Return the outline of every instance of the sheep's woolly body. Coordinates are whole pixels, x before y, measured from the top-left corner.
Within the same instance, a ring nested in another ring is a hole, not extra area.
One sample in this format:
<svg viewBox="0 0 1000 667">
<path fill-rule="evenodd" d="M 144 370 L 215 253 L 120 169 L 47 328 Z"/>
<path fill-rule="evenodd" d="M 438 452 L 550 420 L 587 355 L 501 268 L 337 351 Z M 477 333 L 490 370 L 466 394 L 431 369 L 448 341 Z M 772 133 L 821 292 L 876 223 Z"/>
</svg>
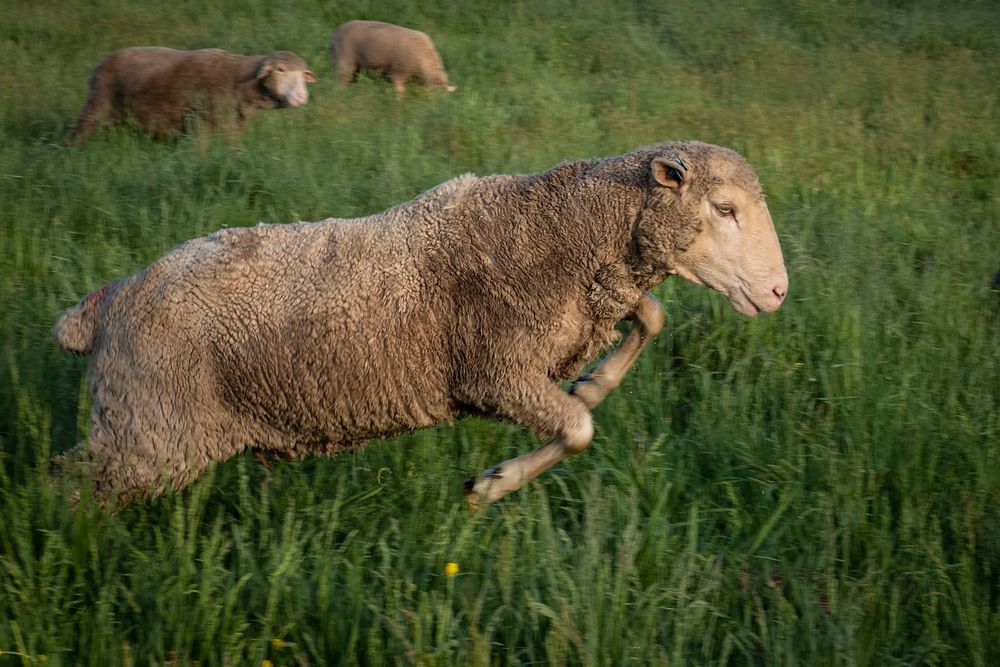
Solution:
<svg viewBox="0 0 1000 667">
<path fill-rule="evenodd" d="M 243 123 L 259 109 L 270 109 L 286 106 L 270 85 L 270 77 L 258 76 L 265 62 L 278 63 L 292 71 L 304 71 L 314 78 L 303 59 L 293 52 L 280 51 L 264 56 L 237 55 L 220 49 L 185 51 L 162 47 L 142 47 L 121 48 L 99 64 L 91 76 L 87 101 L 67 142 L 79 143 L 101 125 L 115 125 L 131 115 L 141 127 L 157 138 L 170 138 L 190 129 L 189 125 L 194 118 L 210 126 L 218 126 L 228 131 L 242 129 Z"/>
<path fill-rule="evenodd" d="M 362 218 L 223 230 L 176 247 L 142 272 L 82 299 L 57 325 L 57 338 L 66 348 L 92 353 L 93 429 L 89 444 L 99 490 L 138 495 L 162 492 L 165 483 L 179 489 L 213 463 L 250 448 L 292 455 L 339 452 L 385 436 L 477 413 L 505 415 L 546 436 L 561 422 L 553 407 L 538 404 L 525 378 L 569 379 L 615 338 L 614 325 L 632 312 L 644 291 L 667 275 L 672 256 L 698 235 L 693 212 L 671 207 L 651 183 L 649 164 L 654 156 L 678 151 L 759 191 L 755 175 L 737 154 L 704 143 L 650 146 L 616 158 L 568 163 L 534 176 L 458 177 L 385 212 Z"/>
<path fill-rule="evenodd" d="M 355 80 L 358 73 L 363 71 L 389 77 L 397 87 L 402 92 L 407 81 L 418 77 L 424 85 L 437 88 L 451 90 L 442 60 L 431 39 L 426 33 L 396 25 L 375 21 L 354 20 L 337 27 L 331 41 L 330 48 L 338 78 L 345 84 Z"/>
</svg>

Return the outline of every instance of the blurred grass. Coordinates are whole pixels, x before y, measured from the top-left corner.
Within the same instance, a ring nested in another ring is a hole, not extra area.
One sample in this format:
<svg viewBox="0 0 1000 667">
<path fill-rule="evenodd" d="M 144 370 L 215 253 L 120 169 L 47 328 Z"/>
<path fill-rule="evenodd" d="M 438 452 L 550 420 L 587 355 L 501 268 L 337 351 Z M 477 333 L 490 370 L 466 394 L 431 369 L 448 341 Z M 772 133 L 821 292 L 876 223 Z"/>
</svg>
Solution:
<svg viewBox="0 0 1000 667">
<path fill-rule="evenodd" d="M 1000 296 L 988 288 L 1000 258 L 999 12 L 992 2 L 704 2 L 691 5 L 554 1 L 543 3 L 324 3 L 76 1 L 0 4 L 0 421 L 0 664 L 412 664 L 991 664 L 1000 653 Z M 50 330 L 60 311 L 103 283 L 138 270 L 179 242 L 224 227 L 361 215 L 384 209 L 458 173 L 532 172 L 565 160 L 621 153 L 637 146 L 673 138 L 695 138 L 733 147 L 746 155 L 765 184 L 791 276 L 790 302 L 775 315 L 746 321 L 714 293 L 670 281 L 658 290 L 669 322 L 620 389 L 596 410 L 597 436 L 592 447 L 480 516 L 466 516 L 459 491 L 464 478 L 536 443 L 522 428 L 475 419 L 371 445 L 355 455 L 279 464 L 266 474 L 251 457 L 227 462 L 178 495 L 111 513 L 85 504 L 71 509 L 58 487 L 46 483 L 47 458 L 84 440 L 89 424 L 85 363 L 56 349 Z M 90 70 L 110 50 L 132 44 L 227 48 L 241 53 L 297 50 L 321 77 L 308 107 L 256 115 L 238 147 L 186 139 L 161 145 L 123 128 L 100 133 L 77 151 L 58 146 L 82 105 Z M 353 17 L 387 20 L 424 29 L 434 37 L 458 92 L 446 97 L 414 90 L 399 100 L 388 86 L 368 79 L 349 89 L 335 84 L 325 47 L 334 26 Z"/>
</svg>

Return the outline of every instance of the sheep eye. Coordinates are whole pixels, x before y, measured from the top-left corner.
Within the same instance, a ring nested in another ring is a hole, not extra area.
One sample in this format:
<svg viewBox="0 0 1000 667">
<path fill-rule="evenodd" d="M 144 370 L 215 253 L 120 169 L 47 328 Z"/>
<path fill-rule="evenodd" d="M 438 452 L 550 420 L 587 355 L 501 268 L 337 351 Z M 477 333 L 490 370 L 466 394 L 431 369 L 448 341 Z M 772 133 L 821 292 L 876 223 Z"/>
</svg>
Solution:
<svg viewBox="0 0 1000 667">
<path fill-rule="evenodd" d="M 729 204 L 717 204 L 716 207 L 717 211 L 723 216 L 729 216 L 734 215 L 734 211 L 733 207 Z"/>
</svg>

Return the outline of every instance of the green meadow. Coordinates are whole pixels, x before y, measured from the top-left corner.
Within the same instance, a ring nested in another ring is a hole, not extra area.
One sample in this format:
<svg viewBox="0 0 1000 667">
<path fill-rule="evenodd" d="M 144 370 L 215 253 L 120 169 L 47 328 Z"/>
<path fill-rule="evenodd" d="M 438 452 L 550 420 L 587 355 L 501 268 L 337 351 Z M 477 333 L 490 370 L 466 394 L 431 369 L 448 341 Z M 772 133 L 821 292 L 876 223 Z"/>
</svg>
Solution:
<svg viewBox="0 0 1000 667">
<path fill-rule="evenodd" d="M 0 665 L 995 665 L 1000 657 L 1000 293 L 991 285 L 1000 262 L 1000 10 L 993 0 L 605 2 L 592 0 L 530 2 L 174 0 L 4 0 L 0 10 Z M 767 193 L 790 275 L 789 299 L 778 312 L 748 320 L 720 295 L 673 278 L 656 289 L 668 322 L 619 389 L 595 410 L 596 437 L 591 447 L 479 515 L 466 512 L 463 480 L 539 442 L 522 427 L 477 418 L 372 444 L 355 454 L 277 463 L 268 471 L 250 454 L 225 462 L 179 493 L 115 509 L 69 503 L 63 483 L 49 477 L 49 458 L 86 440 L 89 424 L 87 361 L 58 349 L 51 332 L 58 315 L 90 290 L 139 270 L 182 241 L 225 227 L 364 215 L 389 207 L 459 173 L 532 173 L 568 160 L 614 155 L 667 139 L 697 139 L 734 148 L 756 168 Z M 90 71 L 114 49 L 139 43 L 255 54 L 286 48 L 302 55 L 320 78 L 306 107 L 258 113 L 237 146 L 205 136 L 158 144 L 128 126 L 100 132 L 77 149 L 60 144 L 84 103 Z M 400 98 L 387 83 L 366 78 L 350 88 L 336 83 L 326 48 L 334 27 L 354 17 L 385 20 L 425 30 L 435 39 L 456 92 L 447 96 L 413 88 Z"/>
</svg>

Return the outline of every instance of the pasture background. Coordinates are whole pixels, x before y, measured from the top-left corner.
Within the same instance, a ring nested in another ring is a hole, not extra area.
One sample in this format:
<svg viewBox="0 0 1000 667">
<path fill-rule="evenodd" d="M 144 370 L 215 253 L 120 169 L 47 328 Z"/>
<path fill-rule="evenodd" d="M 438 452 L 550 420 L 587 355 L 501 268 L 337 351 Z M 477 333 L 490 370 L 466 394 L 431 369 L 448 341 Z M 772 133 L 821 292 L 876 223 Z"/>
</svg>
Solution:
<svg viewBox="0 0 1000 667">
<path fill-rule="evenodd" d="M 397 664 L 987 665 L 1000 657 L 1000 295 L 989 288 L 1000 259 L 1000 11 L 994 2 L 709 1 L 697 2 L 328 2 L 76 0 L 1 1 L 0 15 L 0 664 Z M 537 443 L 521 428 L 476 419 L 372 445 L 355 455 L 278 464 L 269 475 L 247 455 L 224 464 L 180 494 L 110 512 L 85 504 L 69 509 L 60 486 L 46 483 L 47 459 L 84 439 L 89 423 L 85 363 L 57 349 L 50 332 L 59 312 L 102 283 L 137 271 L 179 242 L 225 226 L 354 216 L 382 210 L 458 173 L 537 172 L 564 160 L 613 155 L 656 141 L 687 137 L 728 145 L 746 155 L 764 183 L 790 271 L 790 299 L 778 313 L 748 321 L 717 295 L 674 279 L 656 291 L 668 311 L 668 325 L 618 391 L 595 411 L 597 434 L 592 447 L 480 515 L 467 516 L 461 494 L 463 479 Z M 224 48 L 244 54 L 295 49 L 320 77 L 308 107 L 256 115 L 239 147 L 188 139 L 161 145 L 127 129 L 101 132 L 75 151 L 59 146 L 82 106 L 91 69 L 115 48 L 138 44 Z M 430 32 L 459 91 L 447 97 L 415 90 L 398 99 L 387 84 L 366 80 L 348 90 L 335 82 L 325 48 L 334 26 L 351 18 L 383 19 Z"/>
</svg>

